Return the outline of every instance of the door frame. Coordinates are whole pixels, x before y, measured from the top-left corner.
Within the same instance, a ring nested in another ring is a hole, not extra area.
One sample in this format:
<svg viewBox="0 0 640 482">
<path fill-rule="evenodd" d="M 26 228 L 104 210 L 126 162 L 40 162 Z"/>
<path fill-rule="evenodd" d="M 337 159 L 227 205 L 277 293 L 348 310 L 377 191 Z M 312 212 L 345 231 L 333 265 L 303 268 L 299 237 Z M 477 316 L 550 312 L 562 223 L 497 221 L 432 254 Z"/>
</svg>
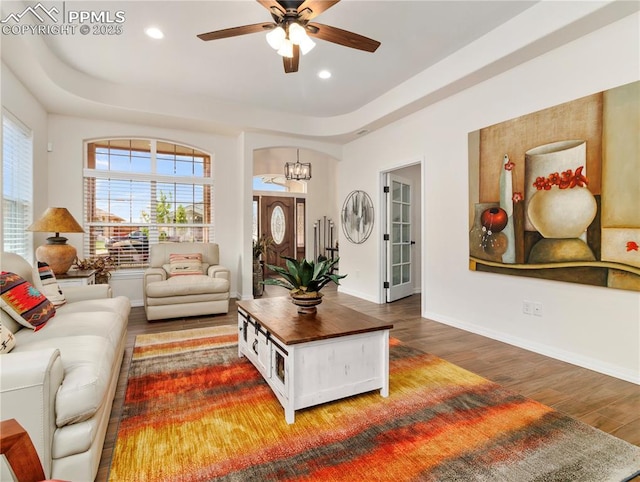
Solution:
<svg viewBox="0 0 640 482">
<path fill-rule="evenodd" d="M 381 304 L 386 303 L 386 289 L 383 285 L 387 278 L 387 248 L 384 240 L 387 224 L 387 198 L 383 191 L 386 184 L 386 175 L 402 169 L 416 165 L 420 165 L 420 177 L 417 183 L 415 181 L 413 189 L 419 186 L 420 190 L 420 210 L 419 225 L 413 228 L 420 231 L 420 243 L 416 243 L 413 249 L 420 249 L 420 255 L 419 265 L 420 279 L 419 287 L 414 284 L 414 291 L 424 292 L 424 283 L 425 275 L 424 270 L 425 248 L 425 198 L 424 187 L 425 167 L 423 158 L 415 159 L 397 163 L 379 171 L 378 175 L 379 181 L 378 191 L 380 202 L 378 207 L 380 214 L 378 226 L 379 252 L 379 299 Z"/>
</svg>

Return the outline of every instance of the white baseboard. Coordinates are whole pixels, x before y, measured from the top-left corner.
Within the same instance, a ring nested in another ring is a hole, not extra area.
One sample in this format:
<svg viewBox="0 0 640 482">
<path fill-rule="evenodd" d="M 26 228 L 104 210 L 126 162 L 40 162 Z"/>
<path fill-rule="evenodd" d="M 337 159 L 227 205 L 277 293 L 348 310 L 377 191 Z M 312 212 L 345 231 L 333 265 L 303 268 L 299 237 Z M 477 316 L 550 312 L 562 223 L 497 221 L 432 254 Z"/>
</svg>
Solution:
<svg viewBox="0 0 640 482">
<path fill-rule="evenodd" d="M 338 286 L 338 292 L 353 296 L 378 304 L 380 304 L 380 300 L 376 299 L 365 293 L 363 293 L 346 289 L 342 286 Z"/>
<path fill-rule="evenodd" d="M 640 374 L 631 370 L 607 363 L 590 357 L 586 357 L 578 354 L 517 337 L 512 336 L 477 325 L 456 319 L 437 313 L 426 311 L 421 315 L 425 318 L 499 341 L 546 356 L 607 375 L 639 385 L 640 385 Z"/>
</svg>

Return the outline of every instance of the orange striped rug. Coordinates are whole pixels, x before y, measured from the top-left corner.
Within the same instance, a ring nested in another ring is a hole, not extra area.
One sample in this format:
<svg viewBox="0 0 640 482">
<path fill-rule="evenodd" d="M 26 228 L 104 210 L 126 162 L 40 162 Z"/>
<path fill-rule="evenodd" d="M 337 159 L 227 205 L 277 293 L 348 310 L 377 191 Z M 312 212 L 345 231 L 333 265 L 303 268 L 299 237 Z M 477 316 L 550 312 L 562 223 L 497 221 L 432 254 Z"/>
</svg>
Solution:
<svg viewBox="0 0 640 482">
<path fill-rule="evenodd" d="M 282 407 L 251 363 L 237 356 L 237 326 L 226 326 L 137 336 L 131 365 L 123 413 L 110 472 L 110 481 L 165 481 L 188 482 L 218 480 L 237 481 L 526 481 L 624 481 L 640 470 L 640 449 L 526 398 L 445 361 L 392 340 L 390 352 L 390 396 L 384 399 L 378 391 L 299 411 L 294 425 L 286 424 Z"/>
</svg>

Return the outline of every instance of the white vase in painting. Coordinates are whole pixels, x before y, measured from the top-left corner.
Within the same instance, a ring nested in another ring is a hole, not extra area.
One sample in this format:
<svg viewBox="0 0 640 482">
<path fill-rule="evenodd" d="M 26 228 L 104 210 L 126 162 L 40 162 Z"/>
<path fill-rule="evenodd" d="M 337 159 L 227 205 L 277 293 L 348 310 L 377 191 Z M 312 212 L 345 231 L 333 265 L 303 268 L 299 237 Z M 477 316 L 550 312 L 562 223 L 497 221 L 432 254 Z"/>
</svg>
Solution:
<svg viewBox="0 0 640 482">
<path fill-rule="evenodd" d="M 553 173 L 561 173 L 568 170 L 576 171 L 581 168 L 580 172 L 586 175 L 586 140 L 566 140 L 538 146 L 525 152 L 525 178 L 526 182 L 525 209 L 527 214 L 526 223 L 526 230 L 534 229 L 546 238 L 578 238 L 582 236 L 597 214 L 597 202 L 587 186 L 578 185 L 561 189 L 555 184 L 548 190 L 543 189 L 537 190 L 533 183 L 537 178 L 546 177 Z"/>
<path fill-rule="evenodd" d="M 554 186 L 552 189 L 536 191 L 530 200 L 527 212 L 529 219 L 537 231 L 546 238 L 577 238 L 581 236 L 596 216 L 597 210 L 597 204 L 593 195 L 587 187 L 578 187 L 563 189 Z"/>
</svg>

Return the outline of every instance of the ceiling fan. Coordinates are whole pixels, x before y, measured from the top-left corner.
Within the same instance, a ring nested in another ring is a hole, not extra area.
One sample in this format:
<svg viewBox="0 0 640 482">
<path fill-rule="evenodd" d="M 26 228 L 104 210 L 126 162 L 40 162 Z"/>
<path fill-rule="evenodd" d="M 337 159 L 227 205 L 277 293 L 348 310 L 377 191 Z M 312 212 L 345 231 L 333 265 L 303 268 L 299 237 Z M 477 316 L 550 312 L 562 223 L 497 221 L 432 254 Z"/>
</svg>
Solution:
<svg viewBox="0 0 640 482">
<path fill-rule="evenodd" d="M 298 72 L 300 54 L 305 54 L 316 45 L 310 37 L 317 38 L 348 47 L 369 52 L 373 52 L 380 46 L 380 42 L 346 30 L 310 21 L 320 14 L 339 2 L 341 0 L 256 0 L 270 12 L 274 22 L 260 23 L 224 29 L 196 35 L 202 40 L 207 41 L 260 32 L 267 32 L 267 42 L 283 57 L 283 61 L 285 73 Z"/>
</svg>

